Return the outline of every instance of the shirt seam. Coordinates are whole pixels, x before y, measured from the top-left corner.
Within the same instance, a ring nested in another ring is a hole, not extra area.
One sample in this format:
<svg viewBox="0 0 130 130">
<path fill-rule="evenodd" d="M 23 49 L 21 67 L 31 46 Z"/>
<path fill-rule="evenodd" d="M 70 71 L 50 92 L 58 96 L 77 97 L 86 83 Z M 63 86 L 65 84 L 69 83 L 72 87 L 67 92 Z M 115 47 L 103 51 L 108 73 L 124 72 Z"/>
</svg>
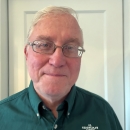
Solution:
<svg viewBox="0 0 130 130">
<path fill-rule="evenodd" d="M 27 88 L 19 92 L 14 95 L 12 95 L 1 101 L 0 102 L 0 106 L 3 104 L 5 104 L 19 98 L 23 95 L 25 96 L 25 93 L 27 96 L 28 92 Z"/>
<path fill-rule="evenodd" d="M 79 91 L 82 95 L 85 94 L 83 95 L 88 95 L 97 100 L 101 102 L 105 105 L 106 105 L 106 104 L 110 106 L 110 104 L 102 97 L 96 94 L 89 91 L 83 89 L 79 87 L 76 88 L 78 88 L 77 91 L 78 93 Z"/>
</svg>

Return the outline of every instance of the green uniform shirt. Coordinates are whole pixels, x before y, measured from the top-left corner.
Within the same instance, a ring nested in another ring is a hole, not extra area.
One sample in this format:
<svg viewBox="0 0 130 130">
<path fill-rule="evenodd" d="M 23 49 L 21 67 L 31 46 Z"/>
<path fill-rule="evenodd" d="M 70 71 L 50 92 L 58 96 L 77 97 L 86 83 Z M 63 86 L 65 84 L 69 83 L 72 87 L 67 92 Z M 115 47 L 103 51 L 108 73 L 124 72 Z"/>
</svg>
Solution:
<svg viewBox="0 0 130 130">
<path fill-rule="evenodd" d="M 71 91 L 68 96 L 63 103 L 59 106 L 57 110 L 58 112 L 58 118 L 56 119 L 53 115 L 51 111 L 47 108 L 46 107 L 42 101 L 35 92 L 32 81 L 29 87 L 22 91 L 1 101 L 0 104 L 0 130 L 54 130 L 107 130 L 122 130 L 121 126 L 112 108 L 111 107 L 105 100 L 98 96 L 80 88 L 75 86 L 76 85 L 73 86 Z"/>
</svg>

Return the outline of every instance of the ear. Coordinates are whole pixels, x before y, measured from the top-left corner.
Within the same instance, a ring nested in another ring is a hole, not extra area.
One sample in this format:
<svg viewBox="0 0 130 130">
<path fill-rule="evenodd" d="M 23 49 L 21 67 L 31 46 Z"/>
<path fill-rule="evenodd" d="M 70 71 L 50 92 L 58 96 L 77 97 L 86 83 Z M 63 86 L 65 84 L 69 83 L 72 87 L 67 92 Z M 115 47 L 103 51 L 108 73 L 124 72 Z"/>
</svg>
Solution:
<svg viewBox="0 0 130 130">
<path fill-rule="evenodd" d="M 24 49 L 24 52 L 26 60 L 27 60 L 28 54 L 27 44 Z"/>
</svg>

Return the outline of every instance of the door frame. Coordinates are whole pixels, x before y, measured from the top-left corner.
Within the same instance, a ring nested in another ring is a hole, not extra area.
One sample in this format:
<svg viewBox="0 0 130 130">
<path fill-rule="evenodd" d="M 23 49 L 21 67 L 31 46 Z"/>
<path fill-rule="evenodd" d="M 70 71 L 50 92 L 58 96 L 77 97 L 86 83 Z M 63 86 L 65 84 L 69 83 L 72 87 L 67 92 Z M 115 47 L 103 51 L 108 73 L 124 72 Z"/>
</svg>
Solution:
<svg viewBox="0 0 130 130">
<path fill-rule="evenodd" d="M 124 46 L 123 50 L 124 52 L 124 94 L 125 98 L 124 96 L 125 102 L 125 113 L 124 111 L 125 116 L 124 114 L 125 120 L 125 130 L 130 130 L 130 122 L 129 124 L 130 118 L 130 100 L 129 102 L 130 96 L 130 9 L 129 11 L 130 7 L 130 1 L 128 0 L 123 0 L 123 12 L 124 10 L 123 15 L 124 15 L 123 19 L 124 23 L 123 27 L 124 31 L 123 30 L 124 42 L 123 40 Z"/>
<path fill-rule="evenodd" d="M 9 30 L 8 25 L 9 27 L 8 18 L 8 0 L 0 0 L 0 20 L 1 18 L 0 25 L 0 99 L 2 99 L 8 96 L 9 94 L 9 90 L 8 86 L 9 82 L 9 76 L 8 78 L 9 72 L 8 70 L 9 66 L 9 50 L 8 46 L 9 42 L 8 39 L 9 35 L 8 34 Z M 124 115 L 125 119 L 125 130 L 126 130 L 130 129 L 130 123 L 129 125 L 130 115 L 130 102 L 127 100 L 130 99 L 130 53 L 129 55 L 130 51 L 130 14 L 129 10 L 130 6 L 130 1 L 128 0 L 122 0 L 123 6 L 123 28 L 123 34 L 122 34 L 124 38 L 123 43 L 124 43 L 123 47 L 124 46 L 123 50 L 124 54 L 124 85 L 125 105 L 124 103 L 125 107 Z"/>
</svg>

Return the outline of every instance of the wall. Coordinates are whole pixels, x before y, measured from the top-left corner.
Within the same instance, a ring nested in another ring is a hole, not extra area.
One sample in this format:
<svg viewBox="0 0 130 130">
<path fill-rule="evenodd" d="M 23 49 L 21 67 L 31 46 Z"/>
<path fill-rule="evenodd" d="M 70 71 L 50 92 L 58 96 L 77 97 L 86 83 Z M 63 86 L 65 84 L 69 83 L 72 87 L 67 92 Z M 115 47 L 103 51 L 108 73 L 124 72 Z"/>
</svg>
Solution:
<svg viewBox="0 0 130 130">
<path fill-rule="evenodd" d="M 8 29 L 7 24 L 8 26 L 7 21 L 7 0 L 0 0 L 0 99 L 2 99 L 8 96 L 8 32 L 7 27 Z"/>
</svg>

